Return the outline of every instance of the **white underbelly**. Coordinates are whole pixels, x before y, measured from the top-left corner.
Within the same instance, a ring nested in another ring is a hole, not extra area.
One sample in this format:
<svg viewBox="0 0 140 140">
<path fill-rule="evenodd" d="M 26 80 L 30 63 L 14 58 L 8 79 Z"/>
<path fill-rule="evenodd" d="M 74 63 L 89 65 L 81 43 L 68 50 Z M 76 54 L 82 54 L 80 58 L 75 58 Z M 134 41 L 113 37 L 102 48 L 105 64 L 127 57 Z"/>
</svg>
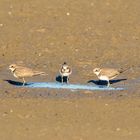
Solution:
<svg viewBox="0 0 140 140">
<path fill-rule="evenodd" d="M 71 74 L 69 73 L 63 73 L 62 76 L 69 76 Z"/>
<path fill-rule="evenodd" d="M 98 78 L 101 80 L 109 81 L 109 78 L 106 76 L 99 76 Z"/>
<path fill-rule="evenodd" d="M 14 74 L 14 77 L 18 78 L 18 77 L 14 72 L 13 76 Z"/>
</svg>

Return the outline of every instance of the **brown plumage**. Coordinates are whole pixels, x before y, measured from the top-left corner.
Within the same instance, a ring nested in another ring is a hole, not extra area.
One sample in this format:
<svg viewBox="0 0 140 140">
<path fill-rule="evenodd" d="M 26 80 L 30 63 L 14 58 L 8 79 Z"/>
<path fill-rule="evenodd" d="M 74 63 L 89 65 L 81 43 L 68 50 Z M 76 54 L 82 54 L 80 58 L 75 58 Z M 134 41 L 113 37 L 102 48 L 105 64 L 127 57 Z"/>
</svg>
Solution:
<svg viewBox="0 0 140 140">
<path fill-rule="evenodd" d="M 104 80 L 108 82 L 108 87 L 110 85 L 109 80 L 111 80 L 115 78 L 121 73 L 122 73 L 128 69 L 119 69 L 119 70 L 111 68 L 95 68 L 93 71 L 97 76 L 100 80 Z"/>
<path fill-rule="evenodd" d="M 45 75 L 45 72 L 42 72 L 33 70 L 30 68 L 25 67 L 14 64 L 11 64 L 9 67 L 9 68 L 13 74 L 14 76 L 15 77 L 19 79 L 22 79 L 23 80 L 23 84 L 24 86 L 26 82 L 25 81 L 26 76 L 27 77 L 31 77 L 39 75 Z"/>
</svg>

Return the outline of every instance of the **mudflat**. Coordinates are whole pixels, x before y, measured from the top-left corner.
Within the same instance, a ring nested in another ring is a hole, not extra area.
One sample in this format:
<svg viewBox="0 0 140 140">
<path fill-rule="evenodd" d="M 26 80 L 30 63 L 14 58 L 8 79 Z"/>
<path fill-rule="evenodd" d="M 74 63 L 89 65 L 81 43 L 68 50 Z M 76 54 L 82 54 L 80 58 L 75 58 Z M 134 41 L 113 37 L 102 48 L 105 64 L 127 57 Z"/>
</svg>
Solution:
<svg viewBox="0 0 140 140">
<path fill-rule="evenodd" d="M 12 0 L 1 0 L 0 5 L 0 84 L 0 140 L 47 140 L 94 140 L 139 140 L 140 136 L 140 60 L 140 4 L 138 0 L 116 0 L 118 1 L 106 0 L 102 1 L 98 0 L 50 0 Z M 97 76 L 92 73 L 95 67 L 125 68 L 129 68 L 127 71 L 121 74 L 116 78 L 116 82 L 112 82 L 111 87 L 124 87 L 123 91 L 99 91 L 77 90 L 59 89 L 35 88 L 19 87 L 10 83 L 17 81 L 21 82 L 21 80 L 14 78 L 8 68 L 10 64 L 14 63 L 26 66 L 38 70 L 46 72 L 47 76 L 40 76 L 28 78 L 26 82 L 59 82 L 57 78 L 59 74 L 59 69 L 61 65 L 65 61 L 72 67 L 73 72 L 70 78 L 70 83 L 74 84 L 95 85 L 92 80 L 97 80 Z"/>
</svg>

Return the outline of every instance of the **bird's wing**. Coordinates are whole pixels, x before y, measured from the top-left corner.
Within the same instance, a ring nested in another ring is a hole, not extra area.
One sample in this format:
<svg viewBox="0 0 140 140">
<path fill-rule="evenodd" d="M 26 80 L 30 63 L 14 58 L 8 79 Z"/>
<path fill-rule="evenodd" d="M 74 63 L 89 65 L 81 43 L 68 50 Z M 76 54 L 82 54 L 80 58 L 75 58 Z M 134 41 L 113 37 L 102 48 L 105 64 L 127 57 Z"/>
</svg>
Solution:
<svg viewBox="0 0 140 140">
<path fill-rule="evenodd" d="M 72 72 L 72 68 L 70 67 L 68 67 L 68 70 L 71 75 Z"/>
<path fill-rule="evenodd" d="M 33 74 L 34 76 L 39 75 L 46 75 L 46 73 L 45 72 L 37 71 L 33 71 Z"/>
<path fill-rule="evenodd" d="M 109 79 L 115 78 L 118 74 L 119 76 L 119 74 L 118 70 L 114 69 L 109 69 L 105 68 L 107 69 L 103 69 L 103 71 L 101 71 L 102 75 L 106 75 L 110 78 Z"/>
<path fill-rule="evenodd" d="M 23 77 L 30 77 L 34 75 L 32 74 L 34 74 L 32 69 L 25 67 L 21 67 L 21 66 L 17 68 L 15 72 L 17 76 L 22 78 Z"/>
<path fill-rule="evenodd" d="M 62 74 L 64 71 L 62 67 L 59 69 L 60 74 Z"/>
</svg>

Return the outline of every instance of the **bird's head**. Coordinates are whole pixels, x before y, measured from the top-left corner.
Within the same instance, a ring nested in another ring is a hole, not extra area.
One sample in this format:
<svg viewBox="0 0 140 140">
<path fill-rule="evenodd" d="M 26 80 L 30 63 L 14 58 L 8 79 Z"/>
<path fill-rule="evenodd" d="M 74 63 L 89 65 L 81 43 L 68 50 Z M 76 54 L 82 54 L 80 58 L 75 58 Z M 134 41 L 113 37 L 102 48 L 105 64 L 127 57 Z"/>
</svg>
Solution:
<svg viewBox="0 0 140 140">
<path fill-rule="evenodd" d="M 68 67 L 67 63 L 65 61 L 62 66 L 64 68 L 62 69 L 67 69 Z"/>
<path fill-rule="evenodd" d="M 9 68 L 12 72 L 16 70 L 17 65 L 15 64 L 11 64 L 9 67 Z"/>
<path fill-rule="evenodd" d="M 99 75 L 100 71 L 101 73 L 101 68 L 96 68 L 94 69 L 93 70 L 94 74 Z"/>
</svg>

